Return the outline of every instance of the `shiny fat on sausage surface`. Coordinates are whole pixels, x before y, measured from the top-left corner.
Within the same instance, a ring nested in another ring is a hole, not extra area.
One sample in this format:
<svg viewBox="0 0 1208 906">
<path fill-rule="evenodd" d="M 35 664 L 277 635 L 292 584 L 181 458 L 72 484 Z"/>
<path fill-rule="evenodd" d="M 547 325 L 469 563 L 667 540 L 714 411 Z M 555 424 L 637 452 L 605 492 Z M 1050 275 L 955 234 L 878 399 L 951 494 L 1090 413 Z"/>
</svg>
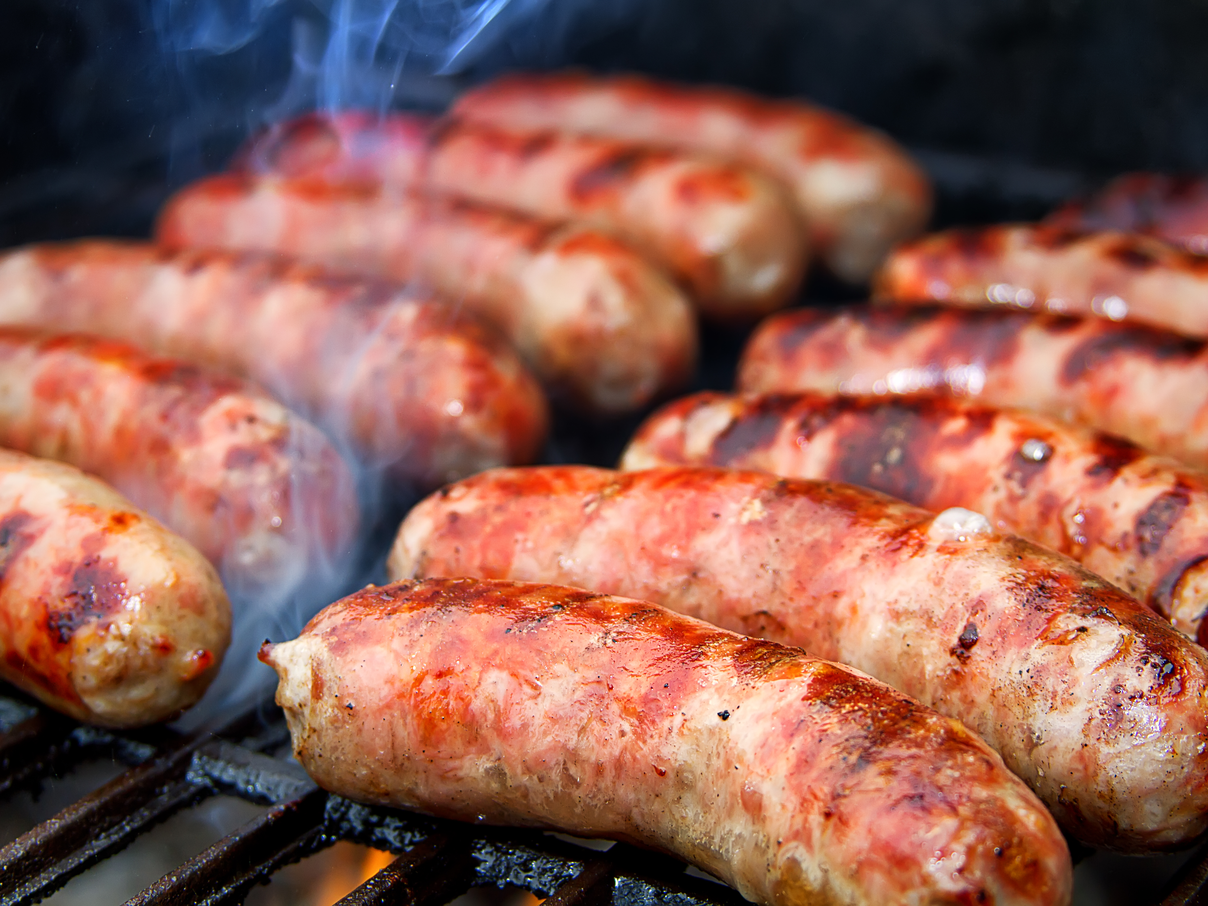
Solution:
<svg viewBox="0 0 1208 906">
<path fill-rule="evenodd" d="M 613 837 L 672 853 L 707 870 L 756 903 L 784 906 L 811 904 L 1064 904 L 1070 897 L 1069 854 L 1055 824 L 1032 794 L 973 733 L 860 673 L 786 647 L 739 636 L 647 603 L 548 585 L 448 579 L 367 588 L 324 609 L 295 640 L 263 646 L 260 656 L 280 674 L 277 701 L 285 709 L 296 757 L 321 786 L 351 798 L 472 822 L 542 827 L 595 837 Z"/>
<path fill-rule="evenodd" d="M 14 328 L 0 329 L 0 446 L 69 463 L 101 478 L 192 543 L 217 566 L 229 593 L 240 600 L 301 587 L 315 570 L 326 569 L 353 550 L 359 519 L 355 483 L 348 467 L 323 433 L 251 384 L 180 360 L 154 357 L 124 343 L 82 335 L 50 335 Z"/>
<path fill-rule="evenodd" d="M 638 409 L 687 380 L 695 365 L 697 342 L 695 318 L 688 300 L 670 280 L 629 247 L 601 232 L 573 225 L 559 226 L 498 210 L 406 192 L 393 192 L 378 185 L 223 174 L 186 186 L 164 205 L 157 228 L 158 241 L 166 246 L 258 250 L 295 256 L 336 272 L 427 284 L 454 305 L 463 305 L 497 326 L 509 338 L 555 399 L 582 410 L 611 415 Z"/>
<path fill-rule="evenodd" d="M 451 576 L 547 581 L 648 600 L 729 629 L 803 647 L 813 655 L 852 665 L 959 721 L 981 735 L 1040 796 L 1067 832 L 1090 845 L 1140 852 L 1186 845 L 1208 826 L 1208 653 L 1147 608 L 1067 558 L 1019 538 L 995 533 L 982 517 L 962 509 L 937 515 L 875 492 L 846 485 L 781 478 L 753 471 L 686 467 L 626 473 L 580 466 L 492 470 L 447 487 L 416 505 L 400 528 L 387 565 L 391 579 Z"/>
<path fill-rule="evenodd" d="M 1203 645 L 1208 638 L 1208 475 L 1172 459 L 1155 456 L 1127 441 L 1020 410 L 998 409 L 942 396 L 848 396 L 802 391 L 794 393 L 755 395 L 696 394 L 663 407 L 640 426 L 622 456 L 622 470 L 690 464 L 761 470 L 789 477 L 841 481 L 872 488 L 934 511 L 960 506 L 983 514 L 1000 531 L 1016 533 L 1071 557 L 1156 610 Z"/>
<path fill-rule="evenodd" d="M 136 727 L 170 718 L 199 700 L 220 666 L 230 638 L 231 609 L 215 569 L 197 550 L 100 481 L 70 466 L 0 449 L 0 676 L 72 718 L 109 727 Z"/>
<path fill-rule="evenodd" d="M 508 75 L 462 94 L 452 109 L 457 117 L 512 128 L 557 128 L 687 149 L 740 160 L 778 177 L 789 187 L 806 224 L 811 244 L 831 271 L 849 282 L 865 282 L 892 245 L 923 230 L 931 213 L 932 191 L 928 177 L 903 149 L 882 133 L 833 112 L 800 100 L 772 100 L 717 86 L 683 86 L 632 75 L 602 77 L 573 73 Z"/>
<path fill-rule="evenodd" d="M 856 394 L 939 392 L 975 398 L 989 405 L 1023 408 L 1125 437 L 1141 446 L 1199 468 L 1208 467 L 1208 343 L 1134 324 L 1117 324 L 1096 318 L 1076 318 L 1003 311 L 971 311 L 937 308 L 850 306 L 831 310 L 800 310 L 767 318 L 750 337 L 738 364 L 736 388 L 747 393 L 810 390 Z"/>
<path fill-rule="evenodd" d="M 240 166 L 255 171 L 317 176 L 337 181 L 372 179 L 395 188 L 434 192 L 552 220 L 580 222 L 611 232 L 674 274 L 688 289 L 704 316 L 723 321 L 749 321 L 788 304 L 802 280 L 808 251 L 802 225 L 785 191 L 775 181 L 743 166 L 640 144 L 547 131 L 509 131 L 446 119 L 438 121 L 412 114 L 392 114 L 380 120 L 357 112 L 328 117 L 309 116 L 283 124 L 261 136 L 244 152 Z"/>
<path fill-rule="evenodd" d="M 1196 337 L 1208 337 L 1208 257 L 1192 254 L 1150 237 L 1111 231 L 1085 232 L 1047 225 L 1012 224 L 954 229 L 929 235 L 895 247 L 874 279 L 874 298 L 892 302 L 919 304 L 941 303 L 976 308 L 1004 307 L 1078 315 L 1095 315 L 1113 321 L 1134 321 Z"/>
<path fill-rule="evenodd" d="M 1088 197 L 1068 203 L 1046 218 L 1046 222 L 1075 229 L 1110 230 L 1145 233 L 1183 247 L 1196 254 L 1208 254 L 1208 179 L 1201 175 L 1178 175 L 1139 172 L 1124 174 L 1112 180 L 1104 188 Z"/>
<path fill-rule="evenodd" d="M 324 427 L 368 466 L 426 490 L 483 468 L 532 461 L 544 440 L 548 418 L 542 391 L 507 344 L 492 331 L 440 301 L 403 292 L 396 284 L 340 278 L 269 256 L 199 251 L 166 251 L 149 244 L 108 240 L 33 245 L 0 255 L 0 324 L 97 334 L 250 378 Z"/>
</svg>

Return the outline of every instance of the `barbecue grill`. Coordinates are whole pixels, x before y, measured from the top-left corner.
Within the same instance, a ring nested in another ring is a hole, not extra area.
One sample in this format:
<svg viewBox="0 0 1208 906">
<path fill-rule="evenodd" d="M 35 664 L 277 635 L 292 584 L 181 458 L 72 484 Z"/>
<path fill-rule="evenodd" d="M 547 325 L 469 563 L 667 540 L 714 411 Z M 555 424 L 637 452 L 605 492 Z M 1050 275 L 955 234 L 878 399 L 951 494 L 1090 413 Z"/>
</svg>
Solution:
<svg viewBox="0 0 1208 906">
<path fill-rule="evenodd" d="M 438 110 L 465 85 L 507 67 L 547 68 L 572 64 L 732 83 L 773 94 L 805 94 L 887 129 L 910 146 L 935 180 L 939 200 L 935 225 L 1037 216 L 1116 170 L 1140 167 L 1208 169 L 1208 76 L 1200 53 L 1208 43 L 1208 7 L 1166 0 L 1141 6 L 1121 0 L 996 0 L 966 7 L 933 0 L 902 5 L 863 0 L 840 5 L 792 0 L 740 5 L 717 0 L 474 3 L 483 21 L 455 17 L 471 3 L 415 0 L 456 41 L 427 45 L 395 66 L 390 84 L 374 83 L 372 100 Z M 274 871 L 345 839 L 399 856 L 340 903 L 436 906 L 478 886 L 516 886 L 560 906 L 736 906 L 742 898 L 724 886 L 686 873 L 682 863 L 619 843 L 604 852 L 536 832 L 468 826 L 350 802 L 320 790 L 288 756 L 288 734 L 280 710 L 265 700 L 233 720 L 189 733 L 166 728 L 118 733 L 79 725 L 0 685 L 0 804 L 52 777 L 72 777 L 91 759 L 113 759 L 125 772 L 0 849 L 0 904 L 36 903 L 179 811 L 221 794 L 269 807 L 265 813 L 175 869 L 129 902 L 138 904 L 239 903 Z M 79 4 L 58 0 L 10 0 L 0 14 L 0 103 L 9 134 L 0 149 L 0 245 L 85 235 L 147 235 L 155 210 L 177 185 L 222 165 L 252 127 L 291 110 L 291 53 L 329 27 L 314 4 L 283 0 L 245 3 L 259 17 L 233 16 L 226 31 L 172 33 L 172 22 L 197 25 L 202 4 L 172 0 L 116 0 Z M 561 415 L 544 459 L 612 465 L 636 421 L 585 424 Z M 696 389 L 729 389 L 743 335 L 706 329 Z M 1208 852 L 1205 845 L 1148 902 L 1169 906 L 1208 902 Z M 858 291 L 815 277 L 806 292 L 812 302 L 852 298 Z"/>
</svg>

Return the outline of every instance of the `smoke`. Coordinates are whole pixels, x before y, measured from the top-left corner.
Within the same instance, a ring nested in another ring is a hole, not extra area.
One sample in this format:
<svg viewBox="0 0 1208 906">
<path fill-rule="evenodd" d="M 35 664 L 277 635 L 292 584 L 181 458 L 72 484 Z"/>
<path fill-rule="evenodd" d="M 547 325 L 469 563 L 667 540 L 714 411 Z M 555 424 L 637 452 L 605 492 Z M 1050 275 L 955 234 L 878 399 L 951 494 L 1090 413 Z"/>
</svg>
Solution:
<svg viewBox="0 0 1208 906">
<path fill-rule="evenodd" d="M 309 109 L 334 110 L 353 108 L 384 110 L 396 102 L 408 106 L 436 106 L 450 99 L 433 84 L 464 71 L 493 49 L 524 21 L 538 15 L 551 0 L 157 0 L 152 17 L 162 51 L 174 58 L 187 84 L 198 82 L 198 67 L 208 58 L 231 56 L 253 45 L 270 55 L 284 39 L 288 41 L 291 66 L 285 85 L 264 85 L 276 98 L 249 111 L 254 125 Z M 196 83 L 191 94 L 203 95 Z"/>
</svg>

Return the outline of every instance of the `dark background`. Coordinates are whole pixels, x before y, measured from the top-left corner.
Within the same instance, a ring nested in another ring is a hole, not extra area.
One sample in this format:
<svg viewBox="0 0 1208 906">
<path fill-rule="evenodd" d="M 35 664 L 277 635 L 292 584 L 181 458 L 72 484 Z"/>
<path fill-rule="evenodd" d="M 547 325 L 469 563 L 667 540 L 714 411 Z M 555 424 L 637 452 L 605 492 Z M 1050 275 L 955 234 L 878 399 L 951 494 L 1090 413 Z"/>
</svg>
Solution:
<svg viewBox="0 0 1208 906">
<path fill-rule="evenodd" d="M 577 65 L 600 69 L 633 69 L 687 80 L 728 82 L 770 94 L 807 96 L 883 128 L 916 151 L 938 181 L 941 222 L 1039 214 L 1057 199 L 1119 171 L 1140 168 L 1208 171 L 1208 0 L 894 0 L 494 0 L 324 0 L 6 0 L 0 9 L 0 243 L 91 232 L 142 233 L 168 188 L 221 165 L 249 130 L 279 116 L 318 105 L 440 106 L 462 86 L 505 69 Z M 333 37 L 330 16 L 348 24 Z"/>
</svg>

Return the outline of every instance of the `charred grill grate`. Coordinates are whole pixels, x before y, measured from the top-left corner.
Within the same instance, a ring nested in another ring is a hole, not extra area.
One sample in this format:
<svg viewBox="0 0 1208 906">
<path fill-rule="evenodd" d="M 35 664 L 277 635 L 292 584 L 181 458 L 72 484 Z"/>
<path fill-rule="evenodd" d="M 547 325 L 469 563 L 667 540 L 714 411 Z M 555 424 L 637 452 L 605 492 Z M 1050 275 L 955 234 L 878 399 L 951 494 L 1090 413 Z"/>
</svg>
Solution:
<svg viewBox="0 0 1208 906">
<path fill-rule="evenodd" d="M 550 906 L 734 906 L 745 902 L 729 888 L 685 874 L 685 864 L 620 843 L 601 853 L 539 833 L 478 827 L 361 805 L 318 789 L 296 762 L 271 754 L 285 747 L 289 737 L 280 711 L 268 704 L 214 731 L 185 736 L 166 729 L 125 733 L 87 728 L 19 698 L 0 696 L 0 798 L 67 771 L 90 757 L 111 756 L 129 770 L 0 849 L 0 904 L 34 904 L 175 813 L 213 795 L 227 794 L 270 807 L 268 811 L 168 874 L 128 902 L 128 906 L 241 904 L 251 888 L 281 867 L 344 840 L 400 854 L 396 860 L 339 902 L 343 906 L 386 904 L 438 906 L 475 887 L 512 885 L 549 899 Z"/>
</svg>

